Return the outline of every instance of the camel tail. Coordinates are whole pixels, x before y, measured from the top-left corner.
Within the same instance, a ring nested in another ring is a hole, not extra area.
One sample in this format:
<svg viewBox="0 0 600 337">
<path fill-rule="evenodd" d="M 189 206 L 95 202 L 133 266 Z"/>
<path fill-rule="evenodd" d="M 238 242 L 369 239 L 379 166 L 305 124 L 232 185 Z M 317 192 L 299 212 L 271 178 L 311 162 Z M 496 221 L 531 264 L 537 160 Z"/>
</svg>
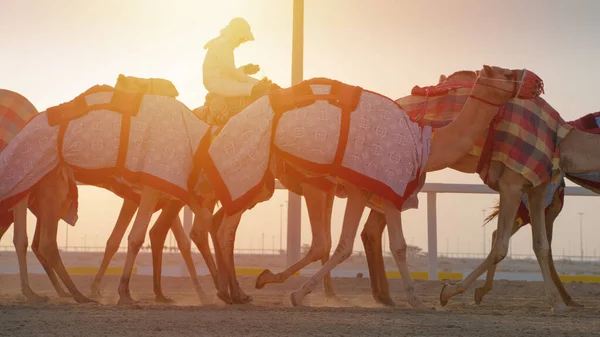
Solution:
<svg viewBox="0 0 600 337">
<path fill-rule="evenodd" d="M 499 215 L 499 201 L 497 201 L 495 205 L 493 207 L 493 212 L 488 215 L 485 219 L 484 223 L 484 227 L 486 225 Z"/>
</svg>

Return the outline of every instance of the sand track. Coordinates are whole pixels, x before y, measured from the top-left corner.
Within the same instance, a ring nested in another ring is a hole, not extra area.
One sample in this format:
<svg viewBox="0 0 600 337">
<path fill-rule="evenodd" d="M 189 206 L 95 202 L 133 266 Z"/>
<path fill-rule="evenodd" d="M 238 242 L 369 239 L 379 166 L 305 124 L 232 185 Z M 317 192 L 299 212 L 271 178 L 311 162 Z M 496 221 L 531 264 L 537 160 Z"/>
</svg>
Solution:
<svg viewBox="0 0 600 337">
<path fill-rule="evenodd" d="M 147 276 L 134 276 L 132 280 L 132 296 L 140 303 L 134 307 L 116 307 L 118 276 L 107 276 L 103 285 L 103 297 L 100 304 L 77 304 L 71 299 L 58 299 L 45 275 L 35 275 L 31 277 L 32 288 L 39 293 L 50 297 L 50 303 L 29 305 L 20 294 L 18 275 L 0 275 L 0 336 L 256 336 L 281 336 L 285 335 L 322 336 L 373 335 L 426 336 L 600 336 L 600 284 L 568 284 L 567 288 L 577 301 L 587 307 L 558 314 L 551 313 L 545 301 L 541 283 L 531 282 L 498 281 L 495 288 L 479 307 L 473 303 L 473 290 L 458 296 L 442 309 L 437 300 L 442 284 L 432 281 L 417 281 L 417 292 L 427 305 L 438 307 L 434 313 L 415 313 L 405 303 L 400 280 L 391 280 L 391 287 L 398 308 L 382 308 L 371 299 L 369 279 L 333 279 L 342 303 L 326 303 L 321 296 L 321 287 L 308 297 L 305 303 L 308 307 L 295 308 L 290 306 L 289 293 L 305 281 L 304 277 L 295 277 L 282 285 L 269 285 L 261 290 L 253 289 L 255 277 L 241 277 L 241 284 L 255 299 L 254 304 L 229 306 L 219 304 L 200 306 L 187 278 L 163 278 L 165 294 L 177 301 L 176 305 L 157 305 L 153 300 L 151 278 Z M 92 276 L 75 276 L 74 280 L 84 294 L 88 294 Z M 214 293 L 214 288 L 208 278 L 202 276 L 201 283 L 210 294 Z"/>
</svg>

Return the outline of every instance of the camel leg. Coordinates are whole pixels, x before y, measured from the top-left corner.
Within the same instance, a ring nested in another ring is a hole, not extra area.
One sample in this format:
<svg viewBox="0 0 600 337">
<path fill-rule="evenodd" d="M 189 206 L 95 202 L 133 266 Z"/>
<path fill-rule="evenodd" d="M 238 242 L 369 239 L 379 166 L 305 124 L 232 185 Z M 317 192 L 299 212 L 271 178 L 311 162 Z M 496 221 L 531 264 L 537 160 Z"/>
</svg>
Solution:
<svg viewBox="0 0 600 337">
<path fill-rule="evenodd" d="M 325 213 L 332 210 L 328 208 L 328 202 L 333 203 L 333 194 L 330 199 L 323 191 L 307 184 L 303 188 L 303 194 L 305 198 L 311 226 L 312 236 L 311 248 L 304 257 L 280 273 L 274 274 L 268 269 L 264 270 L 257 278 L 255 287 L 259 289 L 263 288 L 266 284 L 275 283 L 283 283 L 292 275 L 313 262 L 321 260 L 323 265 L 328 261 L 330 251 L 331 239 L 327 245 L 327 231 L 325 227 L 331 223 L 326 221 L 331 218 Z M 326 295 L 331 295 L 326 292 L 333 292 L 331 281 L 330 273 L 327 273 L 323 281 Z M 334 292 L 332 296 L 336 296 Z"/>
<path fill-rule="evenodd" d="M 368 217 L 361 235 L 361 239 L 364 247 L 367 260 L 373 298 L 376 302 L 384 305 L 393 307 L 395 304 L 390 295 L 388 281 L 385 272 L 385 267 L 383 258 L 382 241 L 382 235 L 386 226 L 385 215 L 375 210 L 371 210 Z"/>
<path fill-rule="evenodd" d="M 210 249 L 208 238 L 209 232 L 213 231 L 213 221 L 220 223 L 221 220 L 216 219 L 219 212 L 215 215 L 215 219 L 213 220 L 212 213 L 214 209 L 214 204 L 209 208 L 195 208 L 194 213 L 194 219 L 192 229 L 190 233 L 190 237 L 197 247 L 201 254 L 213 279 L 214 285 L 218 290 L 218 271 Z M 215 245 L 216 232 L 215 235 L 210 234 Z M 216 244 L 215 246 L 215 251 L 217 252 Z M 222 210 L 220 214 L 224 214 Z"/>
<path fill-rule="evenodd" d="M 151 245 L 153 272 L 153 288 L 155 295 L 155 301 L 161 303 L 173 303 L 174 301 L 164 296 L 161 284 L 162 264 L 163 250 L 165 242 L 169 229 L 183 206 L 183 204 L 177 201 L 169 201 L 165 207 L 163 208 L 159 217 L 151 229 L 149 234 Z"/>
<path fill-rule="evenodd" d="M 225 220 L 225 214 L 223 210 L 220 210 L 222 214 L 217 213 L 214 218 L 215 221 L 210 232 L 213 242 L 215 253 L 215 258 L 217 267 L 217 278 L 212 280 L 216 281 L 217 297 L 227 304 L 233 304 L 229 291 L 229 280 L 224 259 L 223 260 L 222 244 L 219 242 L 218 231 L 223 224 L 223 220 Z"/>
<path fill-rule="evenodd" d="M 137 204 L 130 200 L 124 199 L 123 204 L 114 228 L 106 244 L 105 252 L 100 267 L 95 276 L 90 287 L 92 296 L 97 298 L 101 297 L 100 284 L 102 279 L 105 274 L 110 262 L 118 250 L 123 237 L 125 234 L 127 228 L 133 218 L 137 209 Z"/>
<path fill-rule="evenodd" d="M 475 289 L 475 303 L 479 305 L 481 302 L 484 296 L 492 290 L 495 273 L 498 264 L 494 264 L 487 270 L 485 282 L 483 286 Z M 515 221 L 512 230 L 511 237 L 522 227 L 519 223 Z M 492 251 L 497 239 L 497 230 L 494 230 L 492 234 Z"/>
<path fill-rule="evenodd" d="M 26 197 L 13 208 L 14 222 L 14 230 L 13 243 L 17 254 L 20 273 L 21 289 L 22 293 L 26 298 L 28 302 L 34 303 L 47 301 L 48 298 L 35 294 L 31 288 L 29 283 L 27 263 L 27 259 L 28 239 L 27 234 L 26 219 L 28 203 L 28 198 Z"/>
<path fill-rule="evenodd" d="M 444 284 L 440 294 L 440 302 L 442 306 L 445 306 L 450 298 L 458 294 L 465 292 L 478 278 L 493 265 L 498 263 L 507 255 L 509 242 L 511 234 L 511 229 L 515 221 L 522 194 L 522 184 L 509 181 L 501 180 L 499 184 L 500 196 L 500 211 L 498 219 L 498 223 L 497 238 L 487 258 L 473 271 L 463 280 L 455 284 Z"/>
<path fill-rule="evenodd" d="M 305 283 L 301 288 L 290 295 L 292 305 L 297 306 L 301 305 L 305 296 L 311 292 L 319 281 L 336 266 L 343 262 L 351 255 L 355 238 L 362 214 L 369 198 L 369 194 L 351 185 L 347 185 L 346 188 L 348 195 L 341 236 L 337 247 L 334 253 L 327 263 Z"/>
<path fill-rule="evenodd" d="M 533 241 L 533 248 L 539 263 L 543 277 L 546 294 L 553 311 L 561 311 L 566 309 L 566 306 L 559 294 L 558 290 L 552 280 L 549 262 L 550 247 L 546 232 L 545 220 L 544 199 L 547 184 L 543 184 L 527 190 L 527 195 L 530 207 L 531 221 Z"/>
<path fill-rule="evenodd" d="M 196 270 L 195 265 L 193 261 L 190 242 L 186 235 L 179 217 L 175 217 L 172 223 L 171 228 L 177 244 L 185 263 L 189 273 L 195 290 L 202 304 L 207 304 L 212 302 L 202 287 L 199 281 Z M 212 255 L 210 259 L 212 262 Z"/>
<path fill-rule="evenodd" d="M 384 209 L 390 241 L 390 251 L 392 252 L 400 273 L 408 303 L 413 308 L 423 310 L 427 308 L 420 300 L 417 296 L 414 288 L 414 284 L 410 274 L 406 260 L 407 252 L 407 245 L 402 230 L 401 211 L 394 206 L 391 202 L 384 200 Z"/>
<path fill-rule="evenodd" d="M 159 192 L 149 187 L 144 187 L 142 192 L 141 199 L 137 214 L 130 233 L 128 237 L 128 246 L 127 255 L 122 276 L 118 287 L 118 291 L 120 298 L 117 304 L 133 304 L 134 302 L 130 294 L 129 283 L 137 254 L 143 244 L 149 223 L 159 197 Z"/>
<path fill-rule="evenodd" d="M 218 269 L 218 282 L 219 284 L 217 296 L 225 302 L 230 304 L 235 303 L 246 303 L 252 301 L 252 298 L 242 292 L 236 277 L 235 266 L 233 258 L 233 251 L 236 231 L 242 216 L 242 211 L 230 216 L 224 214 L 223 220 L 217 231 L 217 240 L 215 240 L 215 246 Z"/>
<path fill-rule="evenodd" d="M 84 296 L 80 291 L 79 291 L 70 277 L 63 263 L 59 253 L 57 241 L 58 224 L 59 218 L 58 212 L 60 203 L 60 199 L 53 195 L 48 195 L 52 190 L 40 185 L 40 189 L 47 190 L 44 196 L 39 198 L 40 210 L 40 253 L 48 262 L 48 264 L 57 274 L 78 303 L 83 303 L 96 302 Z"/>
<path fill-rule="evenodd" d="M 49 264 L 47 260 L 41 253 L 39 248 L 40 238 L 40 231 L 41 223 L 38 218 L 36 222 L 36 227 L 32 244 L 32 250 L 35 255 L 45 271 L 57 293 L 59 297 L 64 298 L 69 298 L 73 296 L 68 292 L 63 289 L 54 270 Z"/>
<path fill-rule="evenodd" d="M 240 211 L 239 217 L 235 216 L 235 226 L 232 218 L 227 221 L 223 221 L 223 227 L 224 231 L 222 233 L 220 228 L 218 233 L 220 242 L 224 242 L 224 246 L 225 250 L 222 256 L 227 266 L 229 289 L 231 299 L 234 304 L 245 304 L 250 302 L 253 300 L 252 296 L 247 295 L 240 287 L 235 268 L 234 255 L 234 245 L 237 228 L 241 219 L 242 214 Z M 223 241 L 223 238 L 229 238 L 229 240 Z M 228 227 L 225 227 L 226 223 Z"/>
<path fill-rule="evenodd" d="M 546 233 L 550 247 L 549 259 L 550 271 L 552 280 L 555 285 L 560 293 L 561 297 L 566 304 L 571 307 L 583 307 L 583 305 L 578 303 L 571 298 L 564 286 L 558 274 L 553 261 L 552 250 L 551 246 L 553 235 L 553 227 L 554 221 L 558 215 L 561 210 L 556 211 L 552 208 L 546 213 Z"/>
</svg>

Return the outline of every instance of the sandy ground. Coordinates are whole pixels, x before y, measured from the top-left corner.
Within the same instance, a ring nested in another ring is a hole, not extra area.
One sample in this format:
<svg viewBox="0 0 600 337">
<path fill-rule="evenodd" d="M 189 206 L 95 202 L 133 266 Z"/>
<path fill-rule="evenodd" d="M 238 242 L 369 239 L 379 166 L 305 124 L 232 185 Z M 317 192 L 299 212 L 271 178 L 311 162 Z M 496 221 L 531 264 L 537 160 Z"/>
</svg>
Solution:
<svg viewBox="0 0 600 337">
<path fill-rule="evenodd" d="M 118 276 L 107 276 L 103 283 L 103 297 L 100 304 L 76 304 L 72 299 L 58 299 L 45 275 L 33 275 L 31 281 L 32 287 L 39 293 L 50 297 L 50 302 L 42 304 L 26 304 L 20 293 L 18 275 L 0 275 L 0 336 L 232 336 L 337 336 L 360 335 L 441 336 L 600 336 L 600 284 L 568 284 L 567 289 L 585 308 L 572 310 L 558 314 L 551 313 L 545 300 L 541 283 L 531 282 L 498 281 L 495 288 L 479 307 L 472 302 L 473 290 L 458 296 L 442 309 L 437 300 L 442 283 L 433 281 L 417 281 L 417 292 L 426 304 L 437 307 L 435 312 L 417 313 L 409 309 L 405 303 L 400 280 L 390 280 L 397 308 L 383 308 L 372 302 L 369 279 L 334 279 L 334 285 L 342 303 L 325 302 L 321 287 L 306 298 L 305 307 L 294 308 L 290 306 L 289 293 L 306 281 L 305 277 L 294 277 L 282 285 L 269 285 L 260 291 L 253 288 L 255 277 L 240 277 L 242 287 L 255 298 L 253 304 L 228 306 L 218 303 L 201 307 L 186 278 L 163 278 L 165 295 L 177 300 L 175 305 L 159 305 L 154 302 L 150 276 L 136 276 L 132 278 L 132 296 L 140 302 L 135 307 L 118 307 L 116 293 Z M 74 276 L 74 281 L 85 294 L 89 294 L 90 276 Z M 209 278 L 202 277 L 202 284 L 209 293 L 215 293 Z"/>
</svg>

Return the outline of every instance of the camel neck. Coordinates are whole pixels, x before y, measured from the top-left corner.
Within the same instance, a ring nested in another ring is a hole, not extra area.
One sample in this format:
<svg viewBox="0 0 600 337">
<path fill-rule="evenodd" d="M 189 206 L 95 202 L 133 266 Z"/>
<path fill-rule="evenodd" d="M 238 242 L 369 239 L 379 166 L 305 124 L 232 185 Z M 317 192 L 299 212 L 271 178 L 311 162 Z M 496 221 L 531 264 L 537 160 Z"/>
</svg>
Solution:
<svg viewBox="0 0 600 337">
<path fill-rule="evenodd" d="M 500 108 L 472 97 L 469 97 L 457 118 L 451 123 L 446 126 L 435 131 L 435 136 L 432 141 L 430 156 L 425 169 L 426 172 L 436 171 L 450 166 L 458 161 L 469 152 L 475 144 L 484 134 L 489 125 L 498 112 Z M 477 97 L 488 100 L 486 96 L 478 92 Z"/>
</svg>

